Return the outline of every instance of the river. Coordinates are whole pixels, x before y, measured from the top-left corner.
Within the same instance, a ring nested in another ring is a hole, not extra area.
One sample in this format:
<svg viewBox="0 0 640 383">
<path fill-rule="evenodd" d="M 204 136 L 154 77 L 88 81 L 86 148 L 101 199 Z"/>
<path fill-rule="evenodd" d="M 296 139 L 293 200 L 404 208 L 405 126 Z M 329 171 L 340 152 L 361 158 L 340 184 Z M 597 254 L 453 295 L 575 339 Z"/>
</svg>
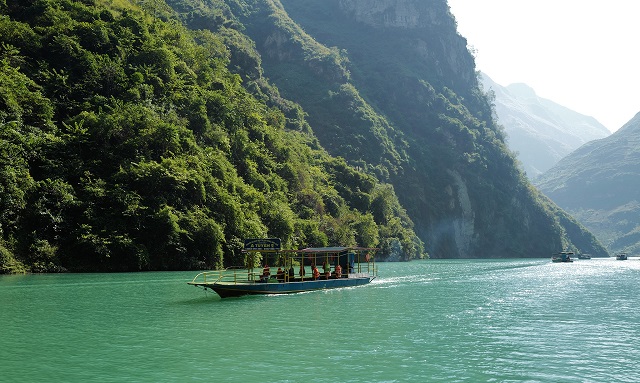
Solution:
<svg viewBox="0 0 640 383">
<path fill-rule="evenodd" d="M 637 326 L 640 319 L 640 260 L 632 258 L 624 262 L 613 259 L 580 260 L 570 264 L 552 264 L 549 259 L 467 260 L 429 260 L 406 263 L 379 263 L 379 277 L 367 286 L 279 296 L 253 296 L 225 299 L 186 284 L 198 272 L 169 272 L 97 274 L 15 275 L 0 276 L 0 382 L 402 382 L 640 382 L 640 334 Z"/>
</svg>

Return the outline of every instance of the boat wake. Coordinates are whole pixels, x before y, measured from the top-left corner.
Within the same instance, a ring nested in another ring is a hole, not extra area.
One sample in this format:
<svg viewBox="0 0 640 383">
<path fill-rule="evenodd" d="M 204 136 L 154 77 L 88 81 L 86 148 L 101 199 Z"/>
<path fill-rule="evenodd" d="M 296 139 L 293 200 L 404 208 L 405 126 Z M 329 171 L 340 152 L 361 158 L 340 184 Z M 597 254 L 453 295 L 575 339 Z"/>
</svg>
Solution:
<svg viewBox="0 0 640 383">
<path fill-rule="evenodd" d="M 378 277 L 370 283 L 377 288 L 392 288 L 397 287 L 402 285 L 417 284 L 428 284 L 440 279 L 439 277 L 430 276 L 426 275 L 408 275 L 410 276 L 394 277 Z"/>
</svg>

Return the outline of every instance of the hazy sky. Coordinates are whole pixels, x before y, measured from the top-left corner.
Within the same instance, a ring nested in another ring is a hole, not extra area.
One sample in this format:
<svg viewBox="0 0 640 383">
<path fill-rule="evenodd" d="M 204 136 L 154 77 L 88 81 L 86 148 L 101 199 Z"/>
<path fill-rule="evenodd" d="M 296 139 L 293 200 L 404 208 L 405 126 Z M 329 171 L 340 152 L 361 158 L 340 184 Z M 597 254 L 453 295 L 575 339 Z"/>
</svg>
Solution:
<svg viewBox="0 0 640 383">
<path fill-rule="evenodd" d="M 640 111 L 640 0 L 448 0 L 451 10 L 457 20 L 459 33 L 467 39 L 469 46 L 475 48 L 476 67 L 501 85 L 506 86 L 512 83 L 525 83 L 534 89 L 539 96 L 550 100 L 583 114 L 593 116 L 611 131 L 617 130 Z"/>
</svg>

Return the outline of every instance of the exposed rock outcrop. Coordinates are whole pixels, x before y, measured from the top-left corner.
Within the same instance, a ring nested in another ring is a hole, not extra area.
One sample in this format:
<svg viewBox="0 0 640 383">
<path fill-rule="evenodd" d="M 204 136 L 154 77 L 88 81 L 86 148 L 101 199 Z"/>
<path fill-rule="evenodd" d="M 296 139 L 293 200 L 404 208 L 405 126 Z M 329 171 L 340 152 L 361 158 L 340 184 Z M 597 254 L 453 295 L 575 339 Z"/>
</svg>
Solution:
<svg viewBox="0 0 640 383">
<path fill-rule="evenodd" d="M 437 2 L 421 0 L 340 0 L 339 4 L 343 11 L 353 16 L 356 21 L 371 25 L 377 27 L 394 27 L 412 29 L 423 28 L 430 25 L 436 25 L 451 24 L 451 18 L 442 12 L 448 12 L 448 8 L 433 7 L 442 2 Z"/>
</svg>

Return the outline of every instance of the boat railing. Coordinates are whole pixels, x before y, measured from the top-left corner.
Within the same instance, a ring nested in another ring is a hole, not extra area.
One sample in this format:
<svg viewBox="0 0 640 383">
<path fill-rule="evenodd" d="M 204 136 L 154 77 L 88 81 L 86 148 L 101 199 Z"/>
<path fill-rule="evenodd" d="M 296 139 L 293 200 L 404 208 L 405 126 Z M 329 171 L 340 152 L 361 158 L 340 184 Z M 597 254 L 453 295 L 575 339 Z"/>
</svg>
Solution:
<svg viewBox="0 0 640 383">
<path fill-rule="evenodd" d="M 202 272 L 195 276 L 191 283 L 208 283 L 231 282 L 237 283 L 240 281 L 246 282 L 247 280 L 254 281 L 255 276 L 257 273 L 248 272 L 248 270 L 240 267 L 230 267 L 222 270 L 218 270 Z"/>
<path fill-rule="evenodd" d="M 256 272 L 240 267 L 230 267 L 222 270 L 208 271 L 197 274 L 192 280 L 191 284 L 231 283 L 236 284 L 241 283 L 245 284 L 250 283 L 264 283 L 262 272 Z M 375 277 L 377 274 L 377 267 L 373 264 L 362 264 L 360 268 L 357 267 L 350 272 L 343 272 L 341 278 L 350 278 Z M 286 272 L 281 280 L 278 279 L 277 274 L 272 273 L 268 281 L 277 281 L 292 282 L 309 281 L 313 280 L 310 272 L 302 279 L 297 275 L 291 278 Z M 335 278 L 335 272 L 331 271 L 332 278 Z M 324 279 L 322 273 L 319 279 Z"/>
<path fill-rule="evenodd" d="M 264 280 L 262 272 L 257 272 L 240 267 L 232 267 L 222 270 L 208 271 L 197 274 L 192 281 L 191 284 L 233 283 L 234 284 L 242 283 L 243 284 L 264 283 Z M 272 273 L 268 279 L 273 281 L 277 280 L 277 275 Z M 285 281 L 289 281 L 288 275 L 285 276 Z"/>
</svg>

